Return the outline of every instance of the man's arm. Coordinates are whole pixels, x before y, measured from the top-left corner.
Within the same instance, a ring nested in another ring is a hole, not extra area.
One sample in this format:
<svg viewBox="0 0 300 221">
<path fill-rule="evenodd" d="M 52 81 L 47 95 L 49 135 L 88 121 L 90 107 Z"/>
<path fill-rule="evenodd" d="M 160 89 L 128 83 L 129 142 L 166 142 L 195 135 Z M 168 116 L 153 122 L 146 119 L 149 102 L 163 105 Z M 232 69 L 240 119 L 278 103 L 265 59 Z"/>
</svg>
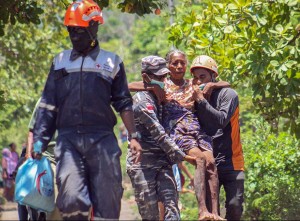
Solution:
<svg viewBox="0 0 300 221">
<path fill-rule="evenodd" d="M 166 101 L 166 96 L 165 92 L 160 86 L 153 84 L 146 83 L 142 81 L 137 81 L 139 82 L 132 82 L 128 84 L 129 89 L 131 92 L 142 91 L 151 91 L 156 95 L 159 104 Z"/>
<path fill-rule="evenodd" d="M 36 122 L 38 106 L 39 106 L 41 99 L 42 98 L 39 98 L 36 104 L 32 113 L 31 118 L 28 125 L 28 129 L 29 129 L 27 141 L 26 153 L 25 157 L 26 159 L 31 158 L 32 158 L 33 146 L 33 132 L 34 126 Z"/>
<path fill-rule="evenodd" d="M 56 121 L 57 113 L 58 109 L 56 105 L 55 82 L 56 77 L 54 69 L 54 65 L 52 64 L 48 78 L 45 85 L 44 91 L 43 91 L 41 100 L 37 108 L 36 116 L 33 130 L 33 134 L 34 152 L 39 152 L 47 150 L 47 146 L 54 134 L 56 129 Z"/>
<path fill-rule="evenodd" d="M 209 124 L 213 126 L 211 127 L 223 128 L 228 124 L 231 118 L 239 104 L 238 96 L 237 95 L 235 91 L 231 89 L 222 89 L 225 91 L 220 92 L 219 97 L 220 106 L 218 110 L 211 106 L 209 102 L 204 98 L 203 92 L 198 89 L 194 87 L 194 92 L 193 96 L 196 101 L 196 108 L 200 123 L 202 122 L 200 121 L 208 121 L 209 119 Z"/>
<path fill-rule="evenodd" d="M 128 87 L 131 92 L 142 91 L 150 91 L 151 89 L 152 88 L 148 87 L 148 84 L 141 81 L 136 81 L 138 82 L 134 82 L 128 83 Z"/>
<path fill-rule="evenodd" d="M 227 82 L 223 81 L 219 81 L 217 82 L 210 82 L 206 84 L 202 91 L 203 91 L 203 94 L 206 99 L 209 100 L 213 90 L 215 89 L 226 88 L 230 87 L 230 84 Z"/>
<path fill-rule="evenodd" d="M 129 135 L 130 135 L 136 132 L 136 128 L 134 122 L 133 111 L 124 111 L 120 113 L 120 115 L 125 126 L 127 130 Z M 139 143 L 137 139 L 133 139 L 133 137 L 130 141 L 130 142 L 129 146 L 132 151 L 132 154 L 136 157 L 135 161 L 136 163 L 140 161 L 141 159 L 141 154 L 142 148 Z"/>
<path fill-rule="evenodd" d="M 161 124 L 160 124 L 155 112 L 153 104 L 150 103 L 146 101 L 142 101 L 137 104 L 137 105 L 134 110 L 135 115 L 147 129 L 150 133 L 153 139 L 158 143 L 160 148 L 164 151 L 172 162 L 173 163 L 181 162 L 186 155 L 185 153 L 181 151 L 175 143 L 167 134 Z"/>
</svg>

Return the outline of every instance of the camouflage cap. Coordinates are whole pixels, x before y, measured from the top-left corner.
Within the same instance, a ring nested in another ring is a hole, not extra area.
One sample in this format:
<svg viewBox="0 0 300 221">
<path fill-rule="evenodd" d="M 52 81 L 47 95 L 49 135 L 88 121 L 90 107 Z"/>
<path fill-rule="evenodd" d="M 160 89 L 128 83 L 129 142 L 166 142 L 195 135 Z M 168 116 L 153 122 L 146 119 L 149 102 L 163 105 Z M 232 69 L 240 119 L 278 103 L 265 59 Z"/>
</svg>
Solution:
<svg viewBox="0 0 300 221">
<path fill-rule="evenodd" d="M 149 56 L 142 58 L 142 72 L 150 73 L 156 75 L 161 76 L 159 75 L 164 75 L 170 72 L 170 71 L 166 66 L 166 60 L 163 58 L 158 56 L 154 56 L 153 55 Z"/>
</svg>

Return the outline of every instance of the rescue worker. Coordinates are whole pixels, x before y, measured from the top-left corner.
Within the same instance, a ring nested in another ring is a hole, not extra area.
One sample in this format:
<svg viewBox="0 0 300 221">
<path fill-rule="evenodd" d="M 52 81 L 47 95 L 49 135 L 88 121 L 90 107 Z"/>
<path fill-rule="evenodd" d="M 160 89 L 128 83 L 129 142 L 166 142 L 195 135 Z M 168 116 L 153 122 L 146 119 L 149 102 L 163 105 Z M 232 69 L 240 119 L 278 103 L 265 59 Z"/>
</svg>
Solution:
<svg viewBox="0 0 300 221">
<path fill-rule="evenodd" d="M 202 92 L 197 85 L 193 87 L 195 91 L 193 95 L 196 101 L 196 106 L 198 118 L 201 125 L 208 135 L 212 136 L 213 142 L 213 151 L 217 167 L 220 188 L 223 185 L 226 195 L 226 200 L 225 204 L 226 210 L 226 220 L 240 220 L 243 211 L 244 177 L 244 160 L 242 147 L 240 138 L 239 117 L 239 100 L 236 91 L 230 88 L 222 88 L 213 90 L 209 101 L 205 99 Z M 210 82 L 215 82 L 215 79 L 218 75 L 218 69 L 217 64 L 214 59 L 206 55 L 202 55 L 195 58 L 192 63 L 190 70 L 194 77 L 194 82 L 199 85 L 204 84 L 210 84 Z"/>
<path fill-rule="evenodd" d="M 57 170 L 56 180 L 58 188 L 58 195 L 56 203 L 64 220 L 87 220 L 92 206 L 94 219 L 118 219 L 120 214 L 121 198 L 123 193 L 120 160 L 121 151 L 113 131 L 116 121 L 116 117 L 110 105 L 119 113 L 131 139 L 129 147 L 132 151 L 136 163 L 140 160 L 141 147 L 137 141 L 136 130 L 133 119 L 132 99 L 128 89 L 127 81 L 123 63 L 119 56 L 111 52 L 99 48 L 97 37 L 98 25 L 103 23 L 102 11 L 97 4 L 91 0 L 74 1 L 67 9 L 64 22 L 68 30 L 73 49 L 63 51 L 54 58 L 42 96 L 39 106 L 34 130 L 34 155 L 39 154 L 45 150 L 55 131 L 58 131 L 55 150 L 55 156 L 57 164 Z"/>
<path fill-rule="evenodd" d="M 132 158 L 132 151 L 128 150 L 127 161 L 127 172 L 131 180 L 134 189 L 136 202 L 138 206 L 139 212 L 143 220 L 159 220 L 159 216 L 158 201 L 162 202 L 165 208 L 164 217 L 165 220 L 180 220 L 180 212 L 178 208 L 178 195 L 176 185 L 172 168 L 172 164 L 180 162 L 184 159 L 194 164 L 195 158 L 189 156 L 182 152 L 170 137 L 169 137 L 160 123 L 162 111 L 162 106 L 158 105 L 158 101 L 153 92 L 147 91 L 140 91 L 135 94 L 133 98 L 134 102 L 133 106 L 135 123 L 138 131 L 141 135 L 140 143 L 143 148 L 141 162 L 138 164 L 134 164 Z M 169 72 L 167 68 L 165 59 L 157 56 L 148 56 L 142 59 L 142 75 L 153 80 L 162 82 Z"/>
</svg>

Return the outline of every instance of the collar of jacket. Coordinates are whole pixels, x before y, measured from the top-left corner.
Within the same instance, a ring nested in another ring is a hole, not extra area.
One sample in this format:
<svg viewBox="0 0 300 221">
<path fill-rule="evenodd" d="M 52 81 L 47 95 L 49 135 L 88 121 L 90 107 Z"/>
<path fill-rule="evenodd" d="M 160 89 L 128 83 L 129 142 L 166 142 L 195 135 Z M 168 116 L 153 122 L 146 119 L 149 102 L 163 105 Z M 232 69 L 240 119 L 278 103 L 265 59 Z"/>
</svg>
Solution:
<svg viewBox="0 0 300 221">
<path fill-rule="evenodd" d="M 100 49 L 98 42 L 97 40 L 97 43 L 95 47 L 91 50 L 90 50 L 86 56 L 89 56 L 95 61 L 99 53 Z M 73 49 L 72 49 L 70 57 L 70 60 L 73 61 L 77 59 L 79 57 L 83 56 L 83 54 Z"/>
</svg>

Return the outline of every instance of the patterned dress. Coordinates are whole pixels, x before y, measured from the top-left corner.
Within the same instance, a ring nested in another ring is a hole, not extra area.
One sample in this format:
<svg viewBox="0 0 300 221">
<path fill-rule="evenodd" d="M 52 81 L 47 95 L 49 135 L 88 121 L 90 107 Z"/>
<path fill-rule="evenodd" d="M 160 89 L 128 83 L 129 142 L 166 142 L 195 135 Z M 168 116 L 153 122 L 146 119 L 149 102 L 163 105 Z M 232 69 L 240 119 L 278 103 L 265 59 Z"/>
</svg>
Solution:
<svg viewBox="0 0 300 221">
<path fill-rule="evenodd" d="M 166 79 L 164 83 L 165 83 L 165 89 L 168 102 L 164 105 L 163 112 L 163 125 L 166 131 L 179 147 L 182 150 L 186 152 L 191 149 L 196 147 L 200 148 L 204 150 L 212 151 L 211 138 L 204 132 L 199 123 L 197 117 L 194 113 L 194 100 L 192 96 L 193 93 L 192 82 L 191 80 L 185 79 L 183 85 L 179 86 L 175 85 L 170 79 Z"/>
</svg>

